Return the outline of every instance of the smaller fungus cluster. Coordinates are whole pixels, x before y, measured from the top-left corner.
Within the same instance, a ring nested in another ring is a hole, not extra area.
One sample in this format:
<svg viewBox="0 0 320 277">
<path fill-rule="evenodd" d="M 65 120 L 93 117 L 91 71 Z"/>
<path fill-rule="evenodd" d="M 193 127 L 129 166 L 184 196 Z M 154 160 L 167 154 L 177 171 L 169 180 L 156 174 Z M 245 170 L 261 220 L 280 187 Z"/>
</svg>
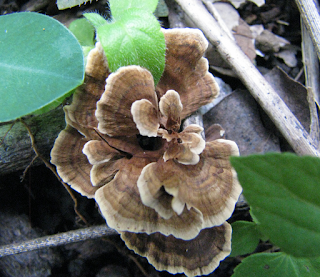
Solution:
<svg viewBox="0 0 320 277">
<path fill-rule="evenodd" d="M 128 247 L 146 258 L 157 270 L 166 270 L 172 273 L 184 273 L 189 276 L 210 274 L 231 251 L 231 227 L 226 221 L 231 215 L 241 191 L 236 175 L 228 160 L 231 155 L 239 155 L 238 146 L 232 141 L 220 139 L 205 142 L 200 133 L 204 130 L 199 125 L 190 125 L 181 131 L 181 121 L 200 107 L 208 103 L 218 95 L 218 88 L 213 77 L 208 71 L 208 62 L 203 56 L 208 44 L 200 30 L 186 28 L 163 30 L 166 42 L 166 64 L 164 72 L 156 88 L 151 74 L 147 69 L 133 65 L 122 67 L 113 73 L 109 73 L 108 64 L 100 43 L 88 54 L 85 82 L 74 95 L 72 104 L 64 108 L 67 126 L 59 135 L 51 152 L 51 160 L 63 180 L 82 195 L 95 199 L 108 225 L 118 231 Z"/>
</svg>

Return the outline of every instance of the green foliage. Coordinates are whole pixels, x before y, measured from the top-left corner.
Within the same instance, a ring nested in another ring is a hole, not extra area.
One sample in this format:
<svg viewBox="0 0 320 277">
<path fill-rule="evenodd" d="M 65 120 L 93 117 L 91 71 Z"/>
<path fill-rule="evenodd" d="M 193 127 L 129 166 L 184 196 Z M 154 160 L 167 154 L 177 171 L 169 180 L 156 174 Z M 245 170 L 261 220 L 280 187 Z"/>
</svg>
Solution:
<svg viewBox="0 0 320 277">
<path fill-rule="evenodd" d="M 232 157 L 231 162 L 237 172 L 239 180 L 243 188 L 243 194 L 251 207 L 257 228 L 262 235 L 269 238 L 271 242 L 281 248 L 282 253 L 266 254 L 255 254 L 244 259 L 238 267 L 234 276 L 320 276 L 319 260 L 320 254 L 320 159 L 315 157 L 301 157 L 291 154 L 270 153 L 263 155 L 253 155 L 245 157 Z M 233 242 L 236 246 L 240 244 L 239 239 L 241 235 L 235 235 L 236 230 L 234 230 Z M 286 274 L 275 274 L 276 269 L 286 267 Z M 257 234 L 251 234 L 251 240 L 255 239 Z"/>
<path fill-rule="evenodd" d="M 87 56 L 92 49 L 94 48 L 95 44 L 95 30 L 93 26 L 89 21 L 84 18 L 74 20 L 69 26 L 69 29 L 75 36 L 78 40 L 82 48 L 85 61 L 85 65 L 86 64 Z"/>
<path fill-rule="evenodd" d="M 152 74 L 155 81 L 155 85 L 159 81 L 164 69 L 165 63 L 165 40 L 159 23 L 152 13 L 156 7 L 158 1 L 154 0 L 143 1 L 133 0 L 129 0 L 121 1 L 115 0 L 110 2 L 111 12 L 113 18 L 111 22 L 107 22 L 102 16 L 93 13 L 85 14 L 85 17 L 93 24 L 96 29 L 98 37 L 106 54 L 109 67 L 112 72 L 123 66 L 130 65 L 139 65 L 148 69 Z"/>
<path fill-rule="evenodd" d="M 82 4 L 88 2 L 85 0 L 57 0 L 57 5 L 59 10 L 62 10 L 70 8 L 75 6 L 82 5 Z"/>
<path fill-rule="evenodd" d="M 232 257 L 233 257 L 246 254 L 251 253 L 255 250 L 258 245 L 261 235 L 258 230 L 257 228 L 257 224 L 253 222 L 243 221 L 237 221 L 232 224 L 233 235 L 232 236 L 232 251 L 230 255 Z"/>
<path fill-rule="evenodd" d="M 244 259 L 241 264 L 236 267 L 232 276 L 233 277 L 255 277 L 259 276 L 268 277 L 286 277 L 284 276 L 293 277 L 315 277 L 320 276 L 320 258 L 297 258 L 279 251 L 278 253 L 260 253 L 252 255 Z"/>
<path fill-rule="evenodd" d="M 96 29 L 103 25 L 108 24 L 108 21 L 103 17 L 97 13 L 83 13 L 84 16 L 94 27 Z"/>
<path fill-rule="evenodd" d="M 244 195 L 251 207 L 253 212 L 259 223 L 261 232 L 265 233 L 273 243 L 277 245 L 284 251 L 298 257 L 313 256 L 320 256 L 320 192 L 319 188 L 320 180 L 320 159 L 315 157 L 299 157 L 290 153 L 284 154 L 273 153 L 264 155 L 255 155 L 244 157 L 232 157 L 231 162 L 237 171 L 239 180 L 244 190 Z"/>
<path fill-rule="evenodd" d="M 121 20 L 121 19 L 123 15 L 123 11 L 134 8 L 135 9 L 143 10 L 149 14 L 154 12 L 157 6 L 158 2 L 158 0 L 146 0 L 142 1 L 136 0 L 127 0 L 123 1 L 115 0 L 109 0 L 111 12 L 112 12 L 112 15 L 115 20 Z"/>
<path fill-rule="evenodd" d="M 91 46 L 93 47 L 95 43 L 94 40 L 95 31 L 93 25 L 88 22 L 85 18 L 81 18 L 75 20 L 70 24 L 69 29 L 74 35 L 78 40 L 81 46 Z"/>
<path fill-rule="evenodd" d="M 83 82 L 84 74 L 83 54 L 80 46 L 78 42 L 71 32 L 60 23 L 53 18 L 37 13 L 27 12 L 25 13 L 17 13 L 0 16 L 0 122 L 9 121 L 34 112 L 41 113 L 60 104 L 64 97 L 72 90 Z"/>
</svg>

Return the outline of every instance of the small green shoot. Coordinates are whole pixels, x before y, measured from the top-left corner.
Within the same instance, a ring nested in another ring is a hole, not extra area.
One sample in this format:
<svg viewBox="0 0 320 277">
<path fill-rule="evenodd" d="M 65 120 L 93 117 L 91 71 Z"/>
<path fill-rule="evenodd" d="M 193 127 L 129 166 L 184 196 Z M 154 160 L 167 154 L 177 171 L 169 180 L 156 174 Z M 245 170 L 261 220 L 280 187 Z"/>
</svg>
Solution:
<svg viewBox="0 0 320 277">
<path fill-rule="evenodd" d="M 155 9 L 157 5 L 157 0 L 140 1 L 136 0 L 128 0 L 122 1 L 114 0 L 110 0 L 110 4 L 112 19 L 110 22 L 106 20 L 100 15 L 93 13 L 83 14 L 93 25 L 96 29 L 97 35 L 106 54 L 109 67 L 112 72 L 123 66 L 130 65 L 139 65 L 148 69 L 152 74 L 157 85 L 163 72 L 165 64 L 165 43 L 164 36 L 161 30 L 160 24 L 152 13 Z"/>
</svg>

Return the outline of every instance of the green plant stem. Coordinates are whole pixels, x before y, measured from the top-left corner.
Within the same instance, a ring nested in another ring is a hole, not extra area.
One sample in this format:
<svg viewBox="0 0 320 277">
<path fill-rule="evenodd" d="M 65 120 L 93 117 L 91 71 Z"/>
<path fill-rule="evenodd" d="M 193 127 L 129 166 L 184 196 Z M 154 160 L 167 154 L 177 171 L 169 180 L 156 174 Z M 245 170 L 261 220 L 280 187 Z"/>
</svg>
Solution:
<svg viewBox="0 0 320 277">
<path fill-rule="evenodd" d="M 21 253 L 34 250 L 37 250 L 48 247 L 63 245 L 70 243 L 82 241 L 89 239 L 93 239 L 105 236 L 108 236 L 118 234 L 115 230 L 110 228 L 106 224 L 98 226 L 89 227 L 57 234 L 56 235 L 46 236 L 18 243 L 11 244 L 0 247 L 0 257 Z"/>
</svg>

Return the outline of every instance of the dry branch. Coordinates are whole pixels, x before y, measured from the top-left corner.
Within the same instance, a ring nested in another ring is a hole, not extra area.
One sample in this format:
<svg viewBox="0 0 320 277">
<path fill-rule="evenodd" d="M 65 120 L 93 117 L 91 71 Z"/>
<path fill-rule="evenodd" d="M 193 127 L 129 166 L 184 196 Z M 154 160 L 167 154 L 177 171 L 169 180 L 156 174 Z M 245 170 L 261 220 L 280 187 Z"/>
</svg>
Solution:
<svg viewBox="0 0 320 277">
<path fill-rule="evenodd" d="M 292 147 L 297 154 L 304 155 L 320 156 L 318 149 L 314 146 L 310 136 L 283 101 L 279 96 L 237 45 L 225 33 L 220 27 L 218 23 L 208 11 L 201 0 L 176 0 L 176 1 L 197 27 L 203 31 L 207 38 L 213 45 L 241 80 L 246 87 L 272 120 L 276 126 Z M 207 1 L 204 1 L 209 5 L 212 4 Z"/>
<path fill-rule="evenodd" d="M 24 125 L 18 121 L 13 126 L 10 130 L 12 123 L 0 125 L 0 175 L 2 175 L 20 170 L 24 170 L 33 160 L 36 155 L 33 150 L 28 132 Z M 30 127 L 35 139 L 39 152 L 48 160 L 50 159 L 49 154 L 54 142 L 60 131 L 65 128 L 65 124 L 64 113 L 61 107 L 42 115 L 25 119 L 25 121 Z M 42 163 L 40 159 L 36 159 L 34 164 L 40 164 Z"/>
<path fill-rule="evenodd" d="M 299 9 L 301 17 L 311 37 L 318 55 L 319 60 L 320 58 L 320 23 L 319 6 L 316 0 L 297 0 L 295 1 Z"/>
<path fill-rule="evenodd" d="M 89 239 L 93 239 L 105 236 L 111 235 L 118 234 L 116 231 L 110 228 L 106 225 L 101 225 L 99 226 L 89 227 L 81 229 L 66 232 L 57 234 L 56 235 L 46 236 L 22 242 L 18 243 L 11 244 L 0 247 L 0 257 L 21 253 L 34 250 L 37 250 L 48 247 L 63 245 L 70 243 L 82 241 Z"/>
</svg>

